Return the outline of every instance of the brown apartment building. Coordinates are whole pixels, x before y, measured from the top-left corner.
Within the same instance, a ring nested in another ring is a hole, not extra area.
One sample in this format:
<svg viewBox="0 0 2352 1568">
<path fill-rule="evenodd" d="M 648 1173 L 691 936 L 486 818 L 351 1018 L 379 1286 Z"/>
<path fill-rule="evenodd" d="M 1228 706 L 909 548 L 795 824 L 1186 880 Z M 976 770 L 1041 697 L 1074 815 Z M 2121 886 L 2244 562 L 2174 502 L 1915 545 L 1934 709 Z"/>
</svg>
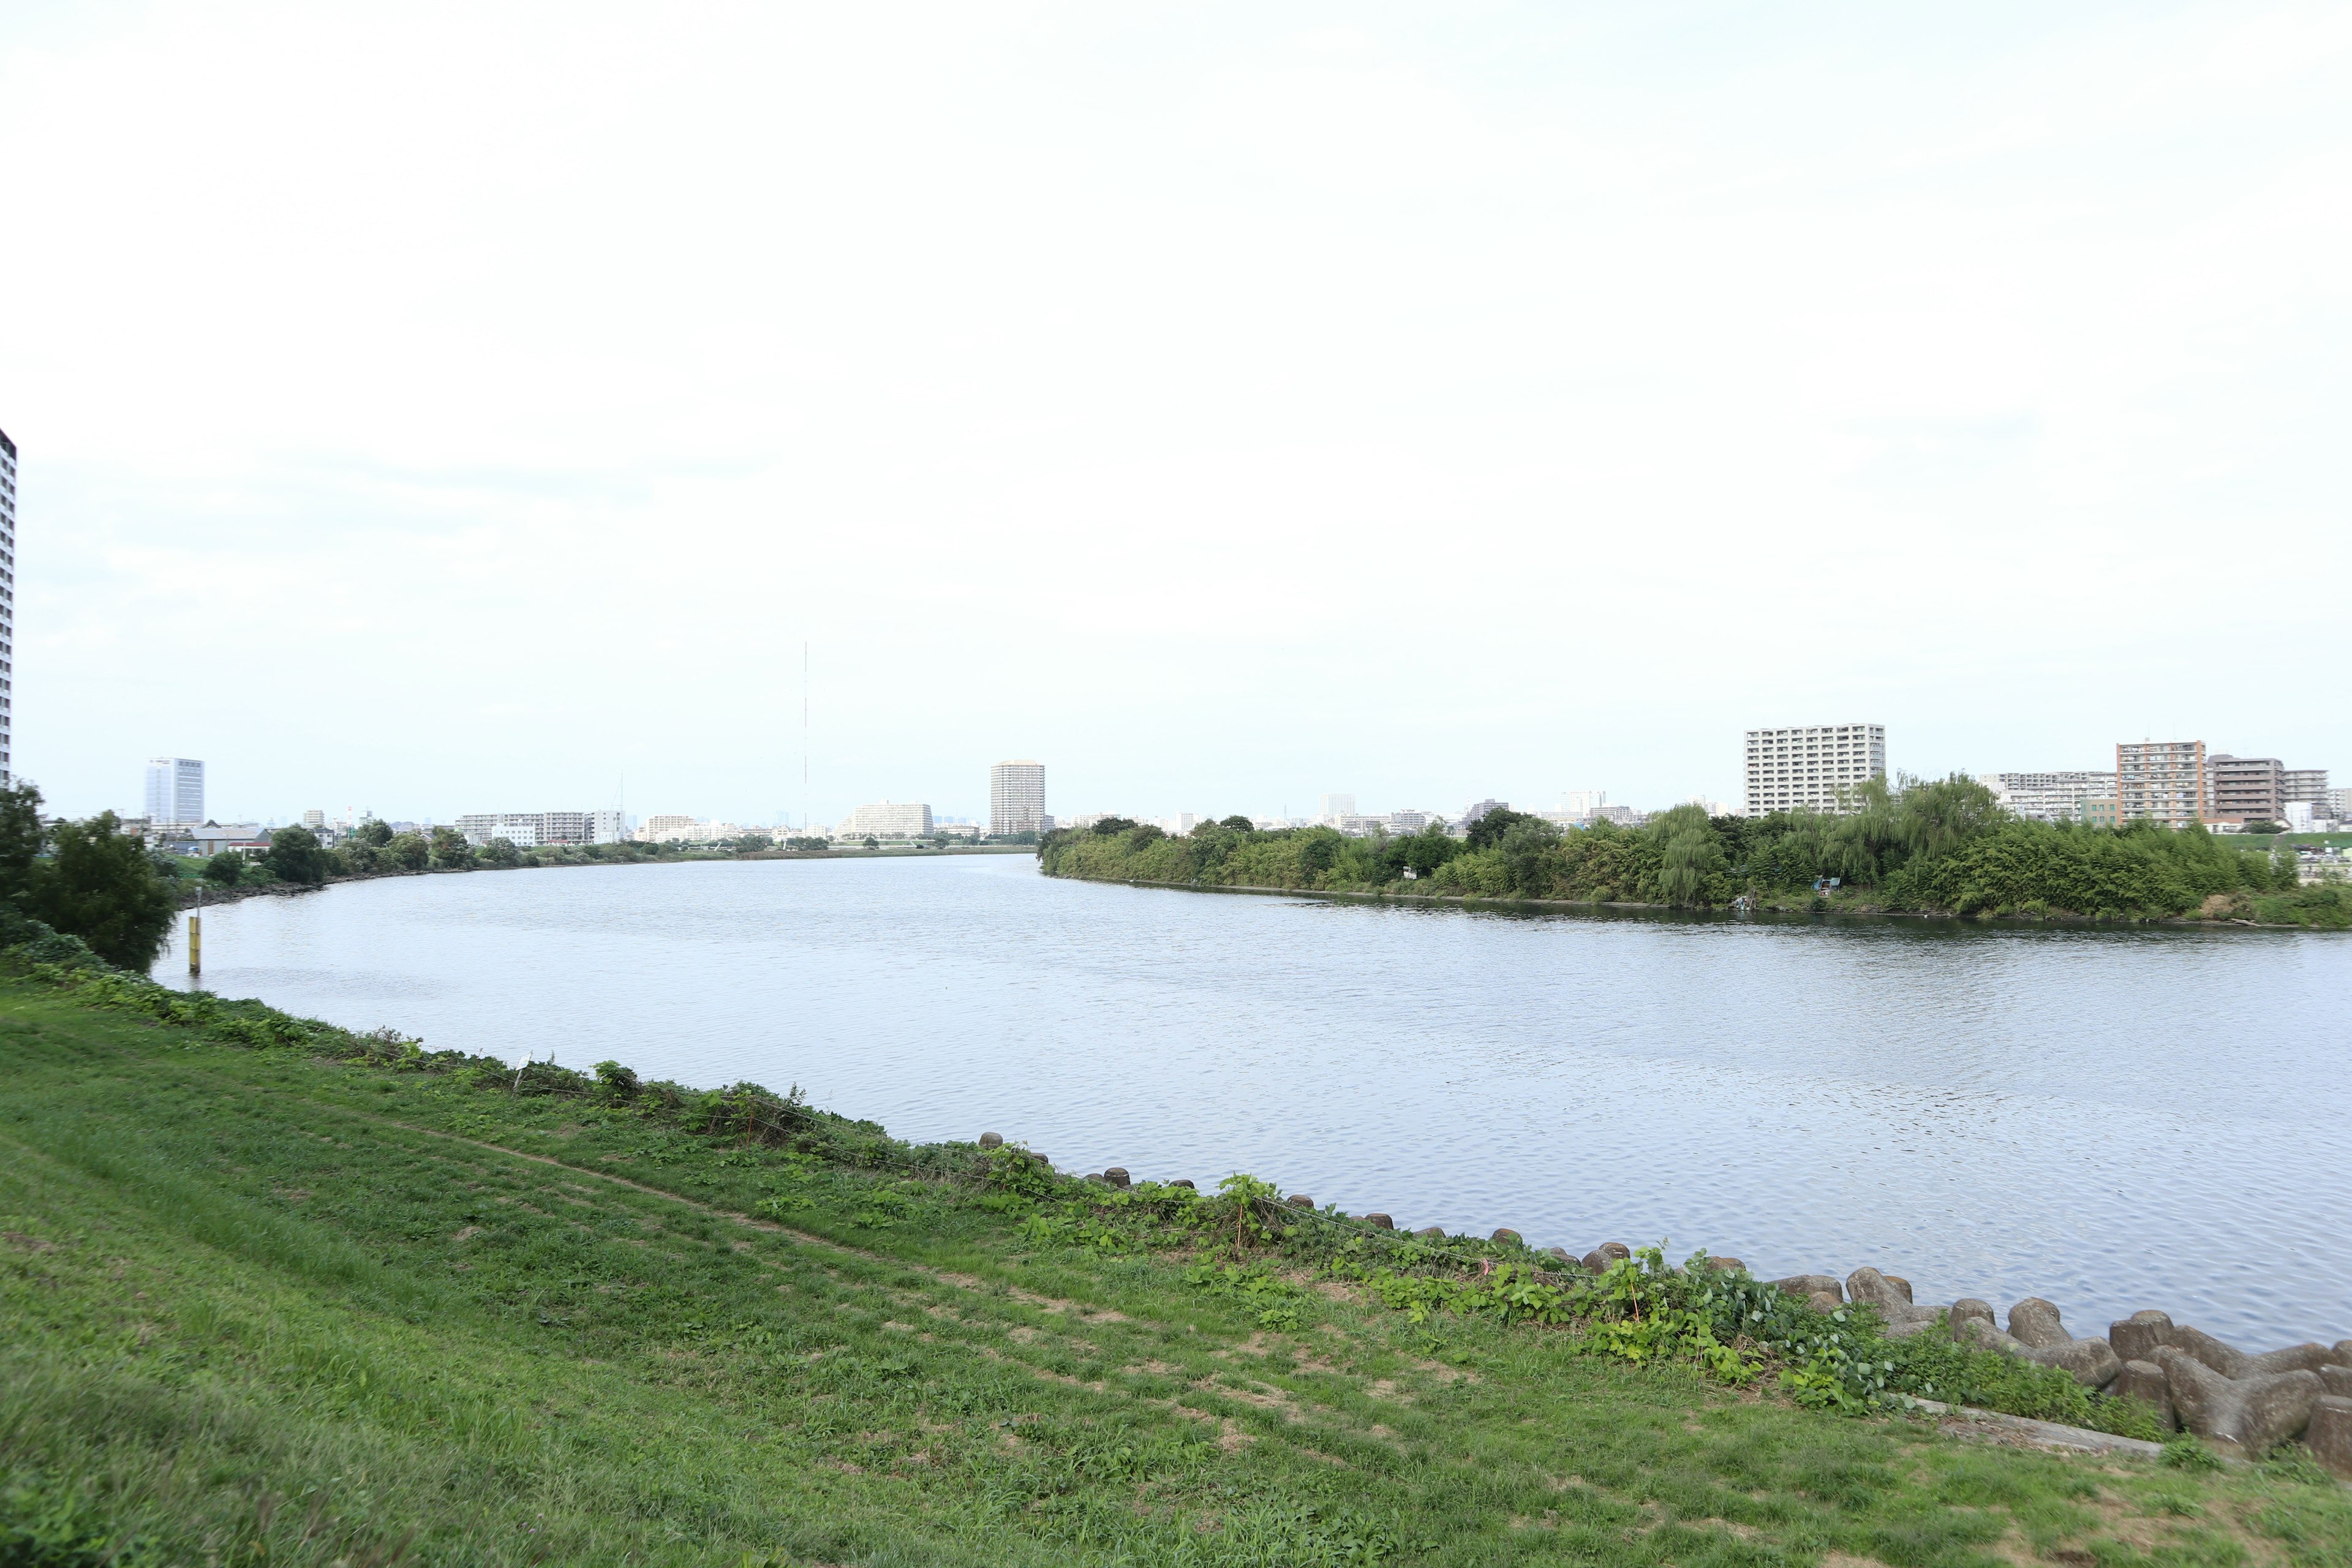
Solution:
<svg viewBox="0 0 2352 1568">
<path fill-rule="evenodd" d="M 2205 745 L 2202 741 L 2122 742 L 2116 744 L 2118 816 L 2124 822 L 2145 817 L 2179 829 L 2205 819 L 2210 796 Z"/>
<path fill-rule="evenodd" d="M 2287 798 L 2287 772 L 2279 759 L 2241 757 L 2222 752 L 2207 758 L 2207 775 L 2210 793 L 2209 821 L 2238 823 L 2282 820 Z"/>
</svg>

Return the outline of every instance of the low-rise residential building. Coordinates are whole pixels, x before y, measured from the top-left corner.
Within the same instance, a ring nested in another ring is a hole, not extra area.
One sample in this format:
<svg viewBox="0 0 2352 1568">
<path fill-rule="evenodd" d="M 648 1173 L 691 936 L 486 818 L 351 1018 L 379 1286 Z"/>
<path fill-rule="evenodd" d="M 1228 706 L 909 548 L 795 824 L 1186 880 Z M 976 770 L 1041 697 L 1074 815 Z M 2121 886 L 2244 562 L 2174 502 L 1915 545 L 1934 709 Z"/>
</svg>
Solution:
<svg viewBox="0 0 2352 1568">
<path fill-rule="evenodd" d="M 2122 821 L 2152 820 L 2179 829 L 2203 821 L 2210 803 L 2206 747 L 2202 741 L 2141 742 L 2117 743 L 2118 812 Z"/>
<path fill-rule="evenodd" d="M 504 812 L 467 814 L 457 819 L 457 827 L 472 847 L 482 847 L 498 838 L 505 838 L 519 847 L 584 844 L 602 841 L 592 836 L 596 814 L 583 812 Z"/>
<path fill-rule="evenodd" d="M 851 838 L 912 838 L 930 837 L 932 830 L 931 811 L 927 804 L 887 802 L 857 806 L 837 829 L 835 837 Z"/>
<path fill-rule="evenodd" d="M 1851 810 L 1854 792 L 1873 779 L 1886 776 L 1885 731 L 1881 724 L 1854 723 L 1749 730 L 1744 733 L 1743 769 L 1745 786 L 1743 811 L 1749 817 L 1798 809 L 1833 815 Z"/>
<path fill-rule="evenodd" d="M 2060 771 L 2031 773 L 1990 773 L 1978 776 L 2005 808 L 2022 819 L 2050 822 L 2077 822 L 2086 820 L 2084 804 L 2093 799 L 2113 799 L 2118 781 L 2116 773 L 2090 771 Z"/>
<path fill-rule="evenodd" d="M 649 843 L 709 843 L 740 838 L 747 830 L 730 822 L 703 820 L 675 815 L 650 816 L 635 835 L 635 841 Z"/>
</svg>

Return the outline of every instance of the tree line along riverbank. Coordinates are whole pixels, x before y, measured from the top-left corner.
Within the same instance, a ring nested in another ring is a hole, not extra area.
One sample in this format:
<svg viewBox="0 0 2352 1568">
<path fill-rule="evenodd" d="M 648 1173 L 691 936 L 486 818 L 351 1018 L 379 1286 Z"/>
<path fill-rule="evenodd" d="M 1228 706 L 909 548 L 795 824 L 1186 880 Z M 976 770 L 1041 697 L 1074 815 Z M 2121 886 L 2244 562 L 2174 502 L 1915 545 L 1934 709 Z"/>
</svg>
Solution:
<svg viewBox="0 0 2352 1568">
<path fill-rule="evenodd" d="M 143 971 L 164 948 L 177 910 L 248 897 L 305 892 L 336 882 L 449 872 L 722 859 L 856 858 L 1034 852 L 1026 846 L 835 847 L 818 839 L 791 840 L 781 849 L 763 837 L 735 844 L 626 843 L 520 848 L 502 837 L 477 848 L 452 827 L 395 834 L 384 822 L 370 822 L 342 842 L 329 847 L 307 828 L 275 829 L 268 853 L 257 860 L 226 850 L 206 859 L 150 852 L 136 837 L 125 835 L 110 810 L 82 821 L 44 819 L 38 788 L 21 782 L 0 788 L 0 944 L 26 940 L 26 921 L 80 940 L 110 963 Z"/>
<path fill-rule="evenodd" d="M 1980 783 L 1959 776 L 1940 780 L 1873 781 L 1847 814 L 1780 813 L 1761 817 L 1709 816 L 1696 805 L 1675 807 L 1631 830 L 1605 821 L 1570 831 L 1524 813 L 1491 811 L 1459 838 L 1435 828 L 1417 835 L 1350 838 L 1327 827 L 1258 831 L 1241 816 L 1204 824 L 1184 837 L 1117 818 L 1046 836 L 1038 853 L 1047 875 L 1108 880 L 1356 894 L 1714 908 L 1937 913 L 1956 916 L 2142 921 L 2191 918 L 2331 930 L 2352 930 L 2352 888 L 2299 885 L 2293 851 L 2245 850 L 2198 826 L 2180 832 L 2141 822 L 2115 828 L 2026 821 L 2009 815 Z"/>
<path fill-rule="evenodd" d="M 640 1080 L 622 1064 L 514 1066 L 153 984 L 47 932 L 0 952 L 0 1560 L 50 1563 L 836 1563 L 1234 1565 L 1379 1563 L 1815 1564 L 2337 1563 L 2352 1547 L 2352 1495 L 2294 1447 L 2228 1468 L 2185 1436 L 2150 1456 L 2065 1457 L 1952 1440 L 1985 1420 L 1935 1417 L 1908 1394 L 2161 1436 L 2144 1407 L 2089 1393 L 2068 1373 L 1932 1332 L 1893 1333 L 1893 1307 L 1838 1304 L 1693 1259 L 1598 1248 L 1589 1268 L 1496 1236 L 1408 1236 L 1234 1174 L 1212 1192 L 1109 1172 L 1081 1181 L 1012 1143 L 915 1143 L 750 1083 L 709 1090 Z"/>
</svg>

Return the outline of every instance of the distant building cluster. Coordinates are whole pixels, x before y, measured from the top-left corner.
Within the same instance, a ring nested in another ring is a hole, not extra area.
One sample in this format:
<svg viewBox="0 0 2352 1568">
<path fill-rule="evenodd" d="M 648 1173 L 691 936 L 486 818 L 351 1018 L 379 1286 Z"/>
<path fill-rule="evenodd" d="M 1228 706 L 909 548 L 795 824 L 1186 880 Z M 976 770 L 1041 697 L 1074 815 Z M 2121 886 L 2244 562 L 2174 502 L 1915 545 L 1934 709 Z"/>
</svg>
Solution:
<svg viewBox="0 0 2352 1568">
<path fill-rule="evenodd" d="M 623 842 L 628 836 L 622 814 L 617 810 L 520 813 L 482 813 L 460 815 L 456 826 L 469 845 L 479 849 L 502 837 L 519 848 Z"/>
</svg>

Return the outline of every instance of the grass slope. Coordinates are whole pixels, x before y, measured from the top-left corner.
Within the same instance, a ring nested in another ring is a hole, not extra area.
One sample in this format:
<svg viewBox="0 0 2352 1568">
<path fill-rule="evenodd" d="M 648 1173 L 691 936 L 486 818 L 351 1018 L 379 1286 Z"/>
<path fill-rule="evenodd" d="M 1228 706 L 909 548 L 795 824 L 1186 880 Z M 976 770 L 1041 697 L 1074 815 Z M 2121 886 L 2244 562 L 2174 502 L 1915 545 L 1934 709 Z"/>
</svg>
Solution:
<svg viewBox="0 0 2352 1568">
<path fill-rule="evenodd" d="M 1038 1248 L 974 1190 L 837 1168 L 772 1148 L 726 1149 L 614 1109 L 488 1093 L 457 1081 L 247 1049 L 0 979 L 0 1563 L 1316 1564 L 1357 1563 L 1916 1564 L 2352 1563 L 2352 1496 L 2302 1463 L 2217 1474 L 1962 1445 L 1917 1422 L 1840 1418 L 1708 1384 L 1693 1372 L 1577 1354 L 1566 1335 L 1441 1314 L 1423 1325 L 1332 1284 L 1300 1297 L 1276 1332 L 1249 1301 L 1200 1290 L 1174 1260 Z"/>
</svg>

